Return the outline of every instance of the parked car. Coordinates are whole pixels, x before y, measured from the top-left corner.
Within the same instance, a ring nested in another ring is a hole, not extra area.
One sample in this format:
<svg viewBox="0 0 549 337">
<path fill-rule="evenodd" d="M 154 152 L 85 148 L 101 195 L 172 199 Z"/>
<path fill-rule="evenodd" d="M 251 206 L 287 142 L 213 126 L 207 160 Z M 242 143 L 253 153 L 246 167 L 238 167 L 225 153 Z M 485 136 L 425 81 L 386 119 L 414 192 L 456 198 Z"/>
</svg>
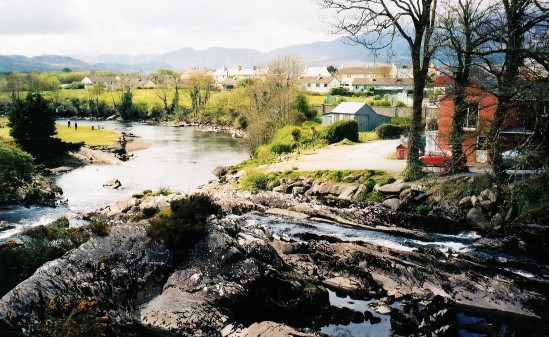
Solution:
<svg viewBox="0 0 549 337">
<path fill-rule="evenodd" d="M 539 156 L 536 152 L 530 150 L 520 149 L 513 149 L 502 152 L 502 162 L 503 168 L 508 169 L 530 169 L 541 168 L 543 165 L 541 160 Z"/>
<path fill-rule="evenodd" d="M 426 166 L 449 166 L 452 162 L 452 153 L 449 151 L 431 151 L 419 157 L 420 161 Z M 466 158 L 464 155 L 462 159 L 464 164 L 466 164 Z"/>
</svg>

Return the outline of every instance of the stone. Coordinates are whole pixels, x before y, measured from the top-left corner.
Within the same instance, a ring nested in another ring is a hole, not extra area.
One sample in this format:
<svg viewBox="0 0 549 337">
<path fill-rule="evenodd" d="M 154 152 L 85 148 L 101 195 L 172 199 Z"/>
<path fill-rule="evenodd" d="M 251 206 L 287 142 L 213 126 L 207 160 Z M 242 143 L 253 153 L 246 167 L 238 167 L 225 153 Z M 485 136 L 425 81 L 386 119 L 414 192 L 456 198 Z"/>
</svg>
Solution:
<svg viewBox="0 0 549 337">
<path fill-rule="evenodd" d="M 386 315 L 391 313 L 391 308 L 386 304 L 380 301 L 376 301 L 378 302 L 373 302 L 369 304 L 369 307 L 376 312 L 383 315 Z"/>
<path fill-rule="evenodd" d="M 122 186 L 121 182 L 117 179 L 113 179 L 108 181 L 103 184 L 103 187 L 111 189 L 118 189 Z"/>
<path fill-rule="evenodd" d="M 219 178 L 223 176 L 227 173 L 227 168 L 222 166 L 217 166 L 212 172 L 213 174 Z"/>
<path fill-rule="evenodd" d="M 401 203 L 400 199 L 395 198 L 391 198 L 384 201 L 382 204 L 387 207 L 393 210 L 398 210 L 399 206 L 400 208 Z"/>
<path fill-rule="evenodd" d="M 398 180 L 392 183 L 381 186 L 377 185 L 373 188 L 377 191 L 384 194 L 399 194 L 403 189 L 404 184 L 403 180 Z"/>
<path fill-rule="evenodd" d="M 288 336 L 299 337 L 313 337 L 318 336 L 314 334 L 298 332 L 293 328 L 283 324 L 269 321 L 263 321 L 265 322 L 255 323 L 249 327 L 244 329 L 240 332 L 228 335 L 228 337 L 255 337 L 259 336 L 264 337 L 284 337 Z"/>
<path fill-rule="evenodd" d="M 472 201 L 472 197 L 471 196 L 467 196 L 463 198 L 459 201 L 459 207 L 462 208 L 471 208 L 473 205 Z"/>
<path fill-rule="evenodd" d="M 287 186 L 281 185 L 277 185 L 279 186 L 275 186 L 272 190 L 274 192 L 281 193 L 285 193 L 286 187 Z"/>
<path fill-rule="evenodd" d="M 293 196 L 302 195 L 309 189 L 305 187 L 302 187 L 294 186 L 292 189 L 291 193 Z"/>
<path fill-rule="evenodd" d="M 400 192 L 399 197 L 401 199 L 409 198 L 411 197 L 413 192 L 412 189 L 404 189 L 404 190 Z"/>
<path fill-rule="evenodd" d="M 358 188 L 358 187 L 353 185 L 349 185 L 345 187 L 339 195 L 338 198 L 347 200 L 351 200 L 353 196 L 357 192 Z"/>
<path fill-rule="evenodd" d="M 471 208 L 468 212 L 466 218 L 468 224 L 474 227 L 480 228 L 484 227 L 485 223 L 484 215 L 483 214 L 479 209 L 475 208 Z"/>
<path fill-rule="evenodd" d="M 500 227 L 503 224 L 504 220 L 503 216 L 499 213 L 497 213 L 492 217 L 490 222 L 492 226 L 496 227 Z"/>
<path fill-rule="evenodd" d="M 506 223 L 509 223 L 516 219 L 518 215 L 518 208 L 515 204 L 511 205 L 511 206 L 506 214 L 505 219 L 504 219 Z"/>
<path fill-rule="evenodd" d="M 495 207 L 495 203 L 489 199 L 485 199 L 487 200 L 483 200 L 480 202 L 480 206 L 487 211 L 492 211 Z"/>
</svg>

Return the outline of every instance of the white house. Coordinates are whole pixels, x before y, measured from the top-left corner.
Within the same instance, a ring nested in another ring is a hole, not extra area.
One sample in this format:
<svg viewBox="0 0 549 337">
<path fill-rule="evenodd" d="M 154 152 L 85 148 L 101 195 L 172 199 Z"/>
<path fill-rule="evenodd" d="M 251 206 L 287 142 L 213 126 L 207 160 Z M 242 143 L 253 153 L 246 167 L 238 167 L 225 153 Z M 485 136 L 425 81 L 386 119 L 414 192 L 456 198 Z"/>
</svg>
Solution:
<svg viewBox="0 0 549 337">
<path fill-rule="evenodd" d="M 326 66 L 316 67 L 309 67 L 307 66 L 301 74 L 302 77 L 318 77 L 322 76 L 323 77 L 328 77 L 333 75 L 328 71 Z"/>
<path fill-rule="evenodd" d="M 234 80 L 230 82 L 238 82 L 245 79 L 255 79 L 260 74 L 257 70 L 250 68 L 244 68 L 240 66 L 236 68 L 229 68 L 225 67 L 217 69 L 215 71 L 213 74 L 214 82 L 215 86 L 221 87 L 223 82 L 228 79 Z"/>
<path fill-rule="evenodd" d="M 334 76 L 328 75 L 329 76 L 301 77 L 298 80 L 299 85 L 305 90 L 312 92 L 319 93 L 326 93 L 330 92 L 332 88 L 340 87 L 340 81 Z"/>
<path fill-rule="evenodd" d="M 351 91 L 353 91 L 353 82 L 357 79 L 370 79 L 391 78 L 395 78 L 397 70 L 395 65 L 385 64 L 378 65 L 370 65 L 360 66 L 346 67 L 344 66 L 338 69 L 337 77 L 341 83 L 341 86 L 348 88 Z"/>
</svg>

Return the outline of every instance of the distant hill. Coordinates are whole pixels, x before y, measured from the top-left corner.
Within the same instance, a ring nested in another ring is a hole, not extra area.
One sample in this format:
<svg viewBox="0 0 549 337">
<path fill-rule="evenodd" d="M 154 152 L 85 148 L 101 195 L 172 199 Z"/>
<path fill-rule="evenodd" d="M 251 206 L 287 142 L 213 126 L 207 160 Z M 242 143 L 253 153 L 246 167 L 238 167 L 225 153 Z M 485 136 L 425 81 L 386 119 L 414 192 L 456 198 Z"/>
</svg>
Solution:
<svg viewBox="0 0 549 337">
<path fill-rule="evenodd" d="M 31 58 L 19 55 L 0 56 L 0 72 L 20 71 L 25 72 L 36 70 L 40 71 L 59 70 L 66 68 L 74 70 L 100 70 L 152 72 L 162 68 L 172 69 L 181 71 L 192 67 L 205 67 L 216 68 L 224 66 L 241 66 L 248 67 L 264 65 L 276 57 L 292 54 L 300 55 L 304 63 L 309 66 L 332 65 L 338 67 L 342 65 L 377 62 L 382 63 L 392 62 L 398 65 L 408 63 L 407 47 L 403 41 L 398 42 L 393 45 L 393 50 L 397 55 L 389 60 L 382 53 L 376 61 L 369 51 L 362 46 L 355 46 L 344 43 L 343 37 L 330 42 L 316 42 L 308 44 L 295 45 L 266 52 L 248 49 L 237 49 L 214 47 L 203 50 L 196 50 L 189 47 L 166 53 L 134 55 L 116 54 L 74 57 L 51 55 L 36 56 Z"/>
</svg>

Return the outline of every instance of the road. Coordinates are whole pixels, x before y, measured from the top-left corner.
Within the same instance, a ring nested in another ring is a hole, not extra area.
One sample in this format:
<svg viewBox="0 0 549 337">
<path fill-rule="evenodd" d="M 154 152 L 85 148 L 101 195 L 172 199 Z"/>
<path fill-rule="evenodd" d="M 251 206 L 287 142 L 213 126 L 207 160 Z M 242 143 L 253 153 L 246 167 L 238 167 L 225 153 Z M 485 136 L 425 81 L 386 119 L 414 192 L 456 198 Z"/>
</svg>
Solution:
<svg viewBox="0 0 549 337">
<path fill-rule="evenodd" d="M 400 144 L 400 140 L 384 140 L 348 145 L 332 145 L 309 152 L 304 151 L 299 155 L 292 155 L 288 158 L 278 163 L 267 166 L 267 171 L 274 172 L 278 171 L 291 170 L 296 167 L 300 171 L 333 170 L 358 170 L 369 169 L 386 171 L 394 175 L 399 175 L 404 169 L 406 165 L 405 160 L 395 160 L 396 147 Z"/>
</svg>

